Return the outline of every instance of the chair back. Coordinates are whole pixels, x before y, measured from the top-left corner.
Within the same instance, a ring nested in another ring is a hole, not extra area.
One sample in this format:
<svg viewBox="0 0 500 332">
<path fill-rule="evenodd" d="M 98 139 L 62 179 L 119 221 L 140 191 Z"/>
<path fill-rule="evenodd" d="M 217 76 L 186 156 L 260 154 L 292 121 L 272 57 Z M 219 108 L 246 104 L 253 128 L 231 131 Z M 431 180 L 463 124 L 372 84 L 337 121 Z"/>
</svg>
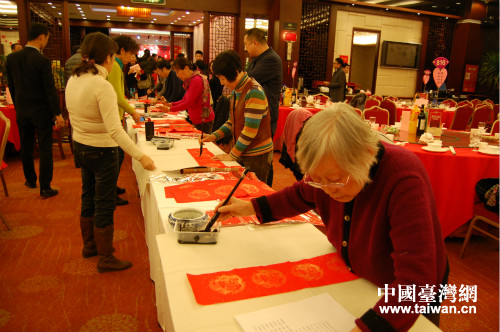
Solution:
<svg viewBox="0 0 500 332">
<path fill-rule="evenodd" d="M 489 105 L 479 105 L 474 111 L 472 117 L 470 128 L 478 128 L 478 123 L 481 122 L 488 122 L 488 120 L 490 120 L 492 110 Z"/>
<path fill-rule="evenodd" d="M 315 95 L 314 96 L 314 100 L 324 105 L 329 99 L 330 101 L 330 97 L 324 94 L 320 93 Z"/>
<path fill-rule="evenodd" d="M 458 102 L 457 107 L 461 107 L 462 106 L 467 105 L 473 108 L 473 104 L 469 101 L 465 100 Z"/>
<path fill-rule="evenodd" d="M 370 97 L 376 99 L 380 102 L 384 101 L 383 100 L 383 97 L 378 95 L 373 95 Z"/>
<path fill-rule="evenodd" d="M 491 105 L 492 107 L 494 104 L 494 103 L 491 99 L 487 99 L 483 101 L 483 103 L 487 103 Z"/>
<path fill-rule="evenodd" d="M 493 121 L 498 120 L 499 118 L 499 112 L 500 112 L 499 108 L 499 104 L 494 104 L 493 107 Z"/>
<path fill-rule="evenodd" d="M 4 155 L 6 145 L 11 125 L 10 121 L 0 110 L 0 171 L 2 168 L 2 163 Z"/>
<path fill-rule="evenodd" d="M 473 108 L 476 108 L 477 105 L 482 103 L 482 101 L 478 99 L 475 99 L 471 100 L 472 105 L 473 103 Z"/>
<path fill-rule="evenodd" d="M 369 119 L 370 117 L 374 117 L 376 118 L 375 122 L 380 125 L 387 124 L 389 124 L 389 111 L 378 106 L 374 106 L 372 107 L 364 110 L 363 113 L 363 118 L 365 119 Z"/>
<path fill-rule="evenodd" d="M 297 138 L 298 133 L 300 132 L 304 124 L 313 114 L 305 108 L 297 108 L 291 112 L 286 119 L 283 134 L 283 144 L 286 145 L 286 150 L 292 162 L 295 162 L 295 150 Z"/>
<path fill-rule="evenodd" d="M 467 105 L 463 105 L 458 107 L 455 112 L 452 123 L 450 127 L 451 130 L 466 130 L 468 124 L 470 119 L 473 112 L 473 108 L 471 106 Z"/>
<path fill-rule="evenodd" d="M 493 135 L 500 132 L 499 127 L 499 120 L 496 120 L 492 125 L 491 129 L 490 134 Z"/>
<path fill-rule="evenodd" d="M 370 108 L 374 106 L 378 106 L 380 105 L 380 101 L 379 100 L 372 97 L 371 97 L 367 99 L 365 103 L 365 107 L 363 108 L 367 109 Z"/>
<path fill-rule="evenodd" d="M 396 113 L 397 115 L 396 109 L 397 107 L 395 102 L 387 98 L 381 102 L 380 107 L 387 110 L 389 113 L 389 124 L 393 126 L 396 120 Z"/>
<path fill-rule="evenodd" d="M 440 103 L 447 106 L 448 107 L 457 107 L 457 102 L 451 99 L 447 99 Z"/>
<path fill-rule="evenodd" d="M 353 109 L 359 114 L 357 115 L 361 115 L 359 116 L 363 117 L 363 113 L 360 109 L 356 108 Z"/>
<path fill-rule="evenodd" d="M 398 100 L 398 98 L 393 96 L 388 96 L 383 99 L 385 100 L 390 100 L 394 102 L 397 102 Z"/>
</svg>

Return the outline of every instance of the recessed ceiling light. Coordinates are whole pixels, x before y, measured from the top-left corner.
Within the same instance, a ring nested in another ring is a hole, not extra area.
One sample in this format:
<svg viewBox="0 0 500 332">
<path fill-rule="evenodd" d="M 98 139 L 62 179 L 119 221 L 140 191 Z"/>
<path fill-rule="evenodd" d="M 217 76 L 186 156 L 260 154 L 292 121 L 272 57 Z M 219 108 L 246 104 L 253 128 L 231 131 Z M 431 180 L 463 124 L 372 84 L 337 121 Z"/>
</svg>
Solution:
<svg viewBox="0 0 500 332">
<path fill-rule="evenodd" d="M 111 15 L 107 15 L 105 16 L 109 18 L 110 16 Z"/>
<path fill-rule="evenodd" d="M 384 10 L 388 11 L 390 9 L 387 8 Z"/>
<path fill-rule="evenodd" d="M 80 7 L 80 4 L 76 4 L 77 7 Z"/>
<path fill-rule="evenodd" d="M 432 5 L 432 8 L 437 8 L 439 6 L 435 5 Z"/>
<path fill-rule="evenodd" d="M 151 21 L 151 23 L 156 23 L 153 21 Z"/>
<path fill-rule="evenodd" d="M 185 17 L 185 15 L 180 16 L 183 17 Z"/>
<path fill-rule="evenodd" d="M 51 6 L 52 9 L 56 9 L 56 6 Z"/>
<path fill-rule="evenodd" d="M 421 13 L 417 13 L 417 15 L 421 15 Z"/>
<path fill-rule="evenodd" d="M 158 20 L 156 19 L 158 18 L 153 18 L 154 21 Z"/>
<path fill-rule="evenodd" d="M 460 5 L 462 3 L 460 2 L 456 2 L 457 5 Z"/>
<path fill-rule="evenodd" d="M 84 20 L 86 20 L 86 17 L 83 17 Z"/>
<path fill-rule="evenodd" d="M 62 15 L 63 14 L 59 12 L 58 15 Z"/>
<path fill-rule="evenodd" d="M 48 5 L 52 5 L 52 3 L 50 2 L 48 2 Z"/>
<path fill-rule="evenodd" d="M 174 24 L 174 22 L 169 23 L 172 24 Z"/>
<path fill-rule="evenodd" d="M 190 12 L 188 11 L 186 11 L 186 14 L 190 14 Z"/>
</svg>

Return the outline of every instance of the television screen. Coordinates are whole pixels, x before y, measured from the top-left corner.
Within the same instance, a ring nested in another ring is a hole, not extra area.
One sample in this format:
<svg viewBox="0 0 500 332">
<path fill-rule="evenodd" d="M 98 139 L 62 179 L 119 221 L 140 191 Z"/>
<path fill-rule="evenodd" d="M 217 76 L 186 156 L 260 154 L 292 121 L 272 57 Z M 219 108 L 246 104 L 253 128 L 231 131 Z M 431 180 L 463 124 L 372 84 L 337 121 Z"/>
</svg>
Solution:
<svg viewBox="0 0 500 332">
<path fill-rule="evenodd" d="M 421 44 L 415 44 L 399 42 L 387 41 L 383 41 L 382 49 L 381 66 L 403 68 L 409 68 L 418 69 L 420 60 Z"/>
</svg>

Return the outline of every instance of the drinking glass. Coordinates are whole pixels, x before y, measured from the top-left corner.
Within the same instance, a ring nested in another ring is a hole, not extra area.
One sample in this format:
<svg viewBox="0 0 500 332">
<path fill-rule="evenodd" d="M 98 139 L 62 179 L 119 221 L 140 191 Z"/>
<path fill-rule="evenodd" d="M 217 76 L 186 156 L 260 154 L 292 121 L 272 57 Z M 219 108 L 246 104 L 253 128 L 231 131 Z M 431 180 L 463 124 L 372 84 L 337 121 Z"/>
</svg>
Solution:
<svg viewBox="0 0 500 332">
<path fill-rule="evenodd" d="M 480 134 L 482 134 L 486 133 L 486 123 L 484 122 L 479 122 L 478 125 L 478 129 Z"/>
<path fill-rule="evenodd" d="M 479 144 L 481 140 L 481 135 L 479 129 L 471 129 L 470 138 L 470 142 L 469 146 L 477 149 L 473 149 L 474 152 L 478 151 Z"/>
<path fill-rule="evenodd" d="M 381 133 L 385 135 L 387 132 L 389 128 L 389 125 L 385 124 L 382 124 L 380 128 Z"/>
</svg>

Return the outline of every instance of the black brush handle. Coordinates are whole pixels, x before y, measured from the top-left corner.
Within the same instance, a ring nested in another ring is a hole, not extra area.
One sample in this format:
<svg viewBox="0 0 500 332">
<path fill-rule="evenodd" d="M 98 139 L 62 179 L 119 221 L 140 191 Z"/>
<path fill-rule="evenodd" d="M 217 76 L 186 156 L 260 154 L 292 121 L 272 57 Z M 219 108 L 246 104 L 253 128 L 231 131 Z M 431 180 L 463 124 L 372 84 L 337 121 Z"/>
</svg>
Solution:
<svg viewBox="0 0 500 332">
<path fill-rule="evenodd" d="M 249 170 L 250 169 L 246 168 L 238 181 L 235 185 L 232 190 L 222 204 L 221 207 L 226 205 L 246 175 L 249 171 Z M 204 232 L 209 232 L 214 224 L 217 220 L 220 215 L 219 211 L 217 211 L 211 219 L 204 230 Z"/>
</svg>

